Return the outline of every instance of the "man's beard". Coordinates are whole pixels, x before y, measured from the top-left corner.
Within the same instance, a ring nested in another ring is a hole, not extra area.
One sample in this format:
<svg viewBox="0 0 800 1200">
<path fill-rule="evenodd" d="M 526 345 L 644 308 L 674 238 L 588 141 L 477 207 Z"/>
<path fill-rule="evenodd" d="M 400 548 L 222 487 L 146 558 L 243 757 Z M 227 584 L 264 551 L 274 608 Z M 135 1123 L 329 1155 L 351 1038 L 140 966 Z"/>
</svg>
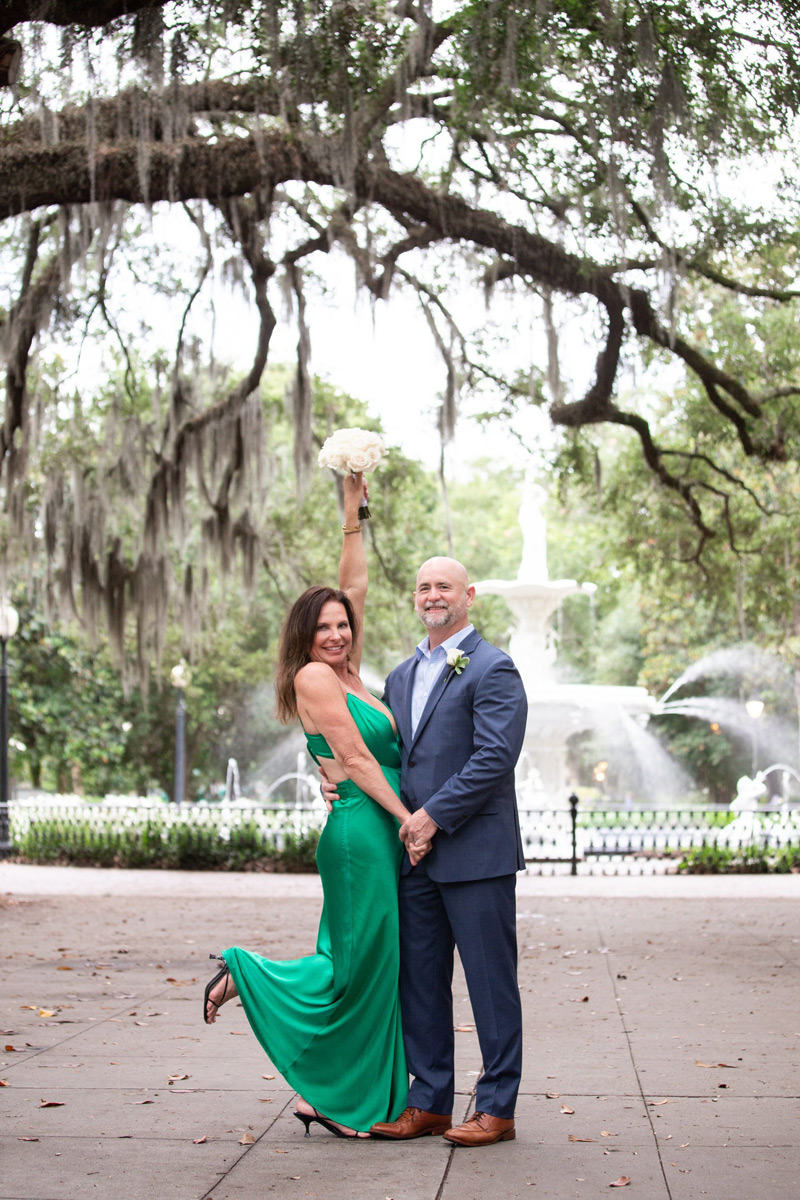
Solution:
<svg viewBox="0 0 800 1200">
<path fill-rule="evenodd" d="M 458 621 L 463 614 L 457 610 L 447 606 L 437 606 L 419 610 L 419 616 L 425 626 L 429 628 L 437 629 L 446 627 Z"/>
</svg>

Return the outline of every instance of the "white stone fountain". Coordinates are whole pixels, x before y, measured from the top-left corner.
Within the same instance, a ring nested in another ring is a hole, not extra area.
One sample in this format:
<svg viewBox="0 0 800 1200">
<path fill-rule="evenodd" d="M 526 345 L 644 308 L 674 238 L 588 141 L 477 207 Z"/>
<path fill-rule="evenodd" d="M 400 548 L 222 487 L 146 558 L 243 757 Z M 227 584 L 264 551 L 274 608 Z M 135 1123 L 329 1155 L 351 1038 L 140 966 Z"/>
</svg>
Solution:
<svg viewBox="0 0 800 1200">
<path fill-rule="evenodd" d="M 591 597 L 597 585 L 565 579 L 551 581 L 548 574 L 545 519 L 541 510 L 546 492 L 530 479 L 526 480 L 519 517 L 523 533 L 523 555 L 516 581 L 485 580 L 475 584 L 478 595 L 495 594 L 504 598 L 517 622 L 510 640 L 509 652 L 521 674 L 529 703 L 528 724 L 517 776 L 522 796 L 531 803 L 538 797 L 541 807 L 566 808 L 569 791 L 566 774 L 568 737 L 607 722 L 609 718 L 626 727 L 629 733 L 641 733 L 656 702 L 643 687 L 566 684 L 557 682 L 557 640 L 549 621 L 564 597 L 580 594 Z"/>
</svg>

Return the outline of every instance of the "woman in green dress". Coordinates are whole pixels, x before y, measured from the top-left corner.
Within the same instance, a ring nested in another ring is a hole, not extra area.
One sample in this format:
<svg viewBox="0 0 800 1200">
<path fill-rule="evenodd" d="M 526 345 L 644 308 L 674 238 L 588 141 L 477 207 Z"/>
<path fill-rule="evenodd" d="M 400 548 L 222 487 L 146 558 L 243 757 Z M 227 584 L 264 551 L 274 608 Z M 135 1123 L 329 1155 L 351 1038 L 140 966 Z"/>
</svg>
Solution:
<svg viewBox="0 0 800 1200">
<path fill-rule="evenodd" d="M 394 1120 L 405 1107 L 408 1087 L 398 996 L 399 947 L 396 887 L 403 848 L 397 831 L 409 814 L 399 799 L 400 752 L 394 721 L 389 711 L 367 691 L 359 676 L 362 620 L 367 586 L 367 567 L 358 514 L 364 484 L 360 475 L 344 479 L 345 518 L 338 590 L 312 586 L 294 603 L 283 628 L 276 681 L 278 714 L 286 722 L 299 716 L 311 752 L 339 792 L 320 838 L 316 857 L 325 897 L 314 955 L 279 963 L 234 946 L 222 954 L 223 968 L 206 988 L 204 1019 L 212 1024 L 221 1006 L 238 994 L 254 1033 L 277 1068 L 299 1095 L 296 1115 L 308 1129 L 315 1120 L 340 1137 L 366 1137 L 372 1123 Z M 430 847 L 414 847 L 414 862 Z"/>
</svg>

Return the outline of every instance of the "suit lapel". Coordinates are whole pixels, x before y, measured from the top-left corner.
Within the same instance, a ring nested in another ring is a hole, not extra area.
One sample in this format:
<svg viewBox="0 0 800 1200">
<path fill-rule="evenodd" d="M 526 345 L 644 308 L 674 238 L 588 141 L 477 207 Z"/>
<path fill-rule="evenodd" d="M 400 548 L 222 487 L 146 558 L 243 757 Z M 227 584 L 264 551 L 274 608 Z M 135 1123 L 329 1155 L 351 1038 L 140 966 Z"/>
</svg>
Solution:
<svg viewBox="0 0 800 1200">
<path fill-rule="evenodd" d="M 401 741 L 405 747 L 411 745 L 411 701 L 413 685 L 417 662 L 416 655 L 407 661 L 399 684 L 400 696 L 397 711 L 393 710 Z"/>
<path fill-rule="evenodd" d="M 446 690 L 450 685 L 453 679 L 458 678 L 455 671 L 450 667 L 445 665 L 429 695 L 411 744 L 415 743 L 421 734 Z M 475 649 L 481 639 L 479 634 L 474 630 L 459 647 L 460 651 L 467 656 Z M 409 686 L 409 697 L 408 710 L 410 715 L 410 704 L 411 690 Z M 465 670 L 469 669 L 468 665 Z"/>
</svg>

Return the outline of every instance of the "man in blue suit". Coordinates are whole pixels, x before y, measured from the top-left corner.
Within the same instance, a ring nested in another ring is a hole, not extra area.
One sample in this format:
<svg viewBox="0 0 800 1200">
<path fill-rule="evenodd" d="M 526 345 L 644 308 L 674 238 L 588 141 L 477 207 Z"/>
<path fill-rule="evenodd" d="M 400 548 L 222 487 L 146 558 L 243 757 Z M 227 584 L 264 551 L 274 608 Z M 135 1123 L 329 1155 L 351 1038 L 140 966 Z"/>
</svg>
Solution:
<svg viewBox="0 0 800 1200">
<path fill-rule="evenodd" d="M 414 869 L 406 853 L 400 878 L 401 1000 L 405 1045 L 412 1081 L 407 1108 L 397 1121 L 372 1126 L 373 1136 L 404 1140 L 438 1132 L 457 1145 L 478 1146 L 515 1138 L 514 1111 L 521 1073 L 522 1027 L 517 972 L 515 873 L 525 867 L 513 775 L 526 727 L 527 703 L 520 676 L 509 656 L 482 639 L 468 619 L 475 593 L 464 567 L 453 559 L 436 557 L 421 566 L 414 596 L 415 609 L 429 633 L 414 654 L 387 677 L 385 699 L 395 716 L 403 745 L 401 794 L 412 815 L 399 830 L 406 847 L 432 848 Z M 454 947 L 458 948 L 469 991 L 484 1068 L 477 1085 L 475 1113 L 464 1123 L 453 1127 L 454 1053 L 452 981 Z"/>
</svg>

